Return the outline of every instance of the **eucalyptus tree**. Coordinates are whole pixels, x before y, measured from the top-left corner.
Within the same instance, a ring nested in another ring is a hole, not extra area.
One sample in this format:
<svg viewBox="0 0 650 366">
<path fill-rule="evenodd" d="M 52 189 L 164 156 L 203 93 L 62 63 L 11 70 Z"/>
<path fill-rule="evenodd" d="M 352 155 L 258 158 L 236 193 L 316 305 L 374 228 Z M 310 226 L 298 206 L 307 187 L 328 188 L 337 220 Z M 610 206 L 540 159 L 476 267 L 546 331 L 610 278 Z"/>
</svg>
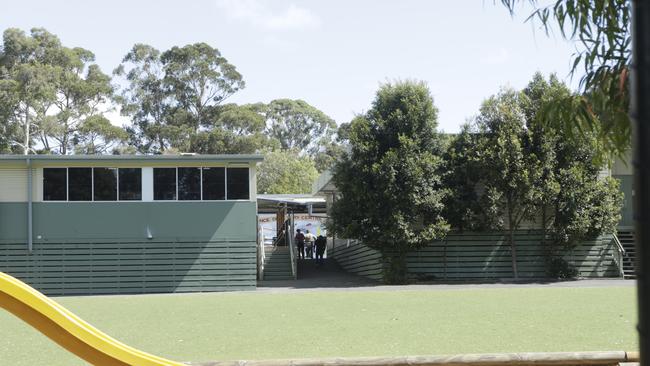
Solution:
<svg viewBox="0 0 650 366">
<path fill-rule="evenodd" d="M 596 135 L 601 155 L 597 157 L 606 161 L 611 153 L 623 156 L 630 147 L 631 135 L 631 121 L 628 113 L 630 105 L 630 70 L 632 58 L 631 35 L 632 3 L 628 0 L 557 0 L 547 5 L 540 5 L 536 0 L 501 0 L 511 13 L 515 12 L 517 3 L 530 3 L 534 9 L 527 20 L 540 22 L 544 30 L 549 33 L 557 29 L 563 37 L 574 42 L 577 47 L 570 64 L 573 75 L 583 73 L 580 79 L 580 92 L 568 95 L 556 101 L 544 111 L 547 123 L 561 123 L 555 126 L 560 128 L 567 137 L 573 140 Z"/>
<path fill-rule="evenodd" d="M 82 48 L 71 48 L 63 46 L 57 36 L 41 28 L 33 28 L 29 36 L 17 29 L 9 29 L 4 32 L 3 46 L 0 55 L 0 63 L 2 70 L 0 78 L 0 102 L 5 110 L 12 109 L 8 123 L 15 125 L 11 130 L 20 135 L 21 142 L 14 141 L 26 153 L 33 149 L 34 139 L 37 135 L 43 151 L 66 154 L 72 151 L 74 137 L 80 133 L 80 128 L 86 119 L 96 116 L 101 116 L 103 106 L 112 95 L 111 79 L 101 71 L 94 61 L 93 53 Z"/>
<path fill-rule="evenodd" d="M 312 159 L 308 156 L 301 156 L 294 151 L 276 150 L 265 154 L 265 159 L 259 166 L 257 170 L 257 178 L 258 192 L 266 194 L 292 194 L 311 193 L 312 185 L 318 176 L 318 172 Z"/>
<path fill-rule="evenodd" d="M 41 129 L 41 140 L 46 150 L 56 149 L 57 153 L 65 155 L 73 151 L 75 141 L 86 138 L 83 134 L 93 134 L 95 139 L 99 138 L 106 129 L 92 122 L 87 123 L 88 120 L 104 119 L 102 109 L 112 98 L 113 90 L 110 77 L 102 72 L 96 64 L 90 64 L 95 60 L 92 52 L 79 48 L 69 49 L 63 48 L 60 55 L 61 60 L 56 67 L 56 98 L 53 103 L 51 109 L 55 123 Z M 98 127 L 99 129 L 93 131 L 90 127 Z"/>
<path fill-rule="evenodd" d="M 437 112 L 427 86 L 423 83 L 406 81 L 386 84 L 379 89 L 371 108 L 366 114 L 357 117 L 351 122 L 349 138 L 350 152 L 335 164 L 333 171 L 333 179 L 340 194 L 331 209 L 328 228 L 338 236 L 361 240 L 367 245 L 381 252 L 384 265 L 384 280 L 388 283 L 404 283 L 407 279 L 406 254 L 446 235 L 449 227 L 442 215 L 443 201 L 448 191 L 443 187 L 440 175 L 442 160 L 440 153 L 440 138 L 437 130 Z"/>
<path fill-rule="evenodd" d="M 55 99 L 56 91 L 54 86 L 55 72 L 54 68 L 51 64 L 51 50 L 61 47 L 58 39 L 43 29 L 36 28 L 32 30 L 30 35 L 19 29 L 11 28 L 4 31 L 3 36 L 3 43 L 0 49 L 0 110 L 5 118 L 2 122 L 2 129 L 5 134 L 2 139 L 5 151 L 20 151 L 25 154 L 33 152 L 34 137 L 38 131 L 41 120 L 45 117 L 49 107 Z"/>
<path fill-rule="evenodd" d="M 267 126 L 266 131 L 270 137 L 277 140 L 283 150 L 295 150 L 314 158 L 326 148 L 332 141 L 336 128 L 336 122 L 320 110 L 302 100 L 277 99 L 270 102 L 265 108 L 265 115 Z"/>
<path fill-rule="evenodd" d="M 103 116 L 96 115 L 85 119 L 79 128 L 73 139 L 74 152 L 77 154 L 105 154 L 120 151 L 121 145 L 125 144 L 128 138 L 127 132 L 121 127 L 113 125 L 108 119 Z"/>
<path fill-rule="evenodd" d="M 265 120 L 263 114 L 264 105 L 260 103 L 244 105 L 228 104 L 217 107 L 215 116 L 205 128 L 192 136 L 190 140 L 190 151 L 207 154 L 235 154 L 240 153 L 247 154 L 273 150 L 279 148 L 279 143 L 265 135 Z"/>
<path fill-rule="evenodd" d="M 226 58 L 222 56 L 219 50 L 205 43 L 196 43 L 180 47 L 176 46 L 162 53 L 160 57 L 164 72 L 163 82 L 181 110 L 187 114 L 185 122 L 197 132 L 201 126 L 209 125 L 214 115 L 214 108 L 220 105 L 229 97 L 246 86 L 242 76 L 237 70 L 234 65 L 230 64 Z"/>
<path fill-rule="evenodd" d="M 122 91 L 119 98 L 122 108 L 122 113 L 131 117 L 133 124 L 128 130 L 133 143 L 141 153 L 161 153 L 168 149 L 187 150 L 191 148 L 192 139 L 197 140 L 196 135 L 215 127 L 220 105 L 230 96 L 245 86 L 242 76 L 221 54 L 219 50 L 204 43 L 198 43 L 180 47 L 174 47 L 162 53 L 151 46 L 136 43 L 113 74 L 125 78 L 127 85 Z M 202 136 L 197 139 L 205 142 L 207 136 Z"/>
<path fill-rule="evenodd" d="M 174 103 L 163 82 L 164 76 L 163 65 L 160 59 L 160 51 L 148 45 L 142 44 L 136 44 L 124 57 L 121 64 L 113 71 L 114 75 L 125 79 L 127 86 L 122 89 L 117 99 L 121 106 L 121 114 L 131 117 L 132 125 L 126 128 L 130 136 L 131 143 L 141 153 L 161 153 L 170 147 L 171 142 L 176 134 L 176 129 L 168 123 L 170 118 L 170 111 L 173 107 Z"/>
</svg>

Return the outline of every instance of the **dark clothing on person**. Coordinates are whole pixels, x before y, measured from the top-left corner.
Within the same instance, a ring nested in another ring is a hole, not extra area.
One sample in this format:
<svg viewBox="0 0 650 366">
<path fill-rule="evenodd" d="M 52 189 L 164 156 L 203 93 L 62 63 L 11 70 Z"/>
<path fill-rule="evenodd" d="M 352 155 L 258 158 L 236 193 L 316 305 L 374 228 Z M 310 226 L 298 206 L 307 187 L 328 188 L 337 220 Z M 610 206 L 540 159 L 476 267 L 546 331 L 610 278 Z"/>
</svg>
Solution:
<svg viewBox="0 0 650 366">
<path fill-rule="evenodd" d="M 300 232 L 298 232 L 295 237 L 296 245 L 298 249 L 298 258 L 305 258 L 305 235 Z"/>
<path fill-rule="evenodd" d="M 315 242 L 316 250 L 316 259 L 320 262 L 318 263 L 322 263 L 324 259 L 323 257 L 326 249 L 327 244 L 327 240 L 324 236 L 320 235 L 318 237 Z"/>
</svg>

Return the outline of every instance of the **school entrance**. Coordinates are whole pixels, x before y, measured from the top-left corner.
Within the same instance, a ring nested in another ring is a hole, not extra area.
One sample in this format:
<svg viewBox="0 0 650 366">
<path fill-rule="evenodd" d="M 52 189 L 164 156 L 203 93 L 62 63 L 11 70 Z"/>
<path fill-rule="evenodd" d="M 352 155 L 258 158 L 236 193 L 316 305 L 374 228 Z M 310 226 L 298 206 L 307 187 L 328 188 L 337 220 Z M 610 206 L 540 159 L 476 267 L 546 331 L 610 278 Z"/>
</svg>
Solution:
<svg viewBox="0 0 650 366">
<path fill-rule="evenodd" d="M 307 242 L 303 250 L 304 256 L 299 254 L 299 247 L 295 237 L 298 229 L 305 235 L 310 234 L 316 239 L 320 236 L 327 238 L 327 233 L 325 225 L 326 215 L 326 205 L 325 198 L 316 196 L 296 194 L 288 195 L 265 195 L 261 194 L 257 196 L 258 208 L 258 243 L 257 248 L 258 262 L 258 285 L 271 286 L 277 285 L 281 286 L 302 287 L 301 282 L 307 287 L 322 285 L 329 286 L 339 283 L 350 283 L 358 277 L 347 273 L 332 259 L 327 257 L 327 244 L 321 261 L 316 258 L 316 244 L 310 246 Z"/>
</svg>

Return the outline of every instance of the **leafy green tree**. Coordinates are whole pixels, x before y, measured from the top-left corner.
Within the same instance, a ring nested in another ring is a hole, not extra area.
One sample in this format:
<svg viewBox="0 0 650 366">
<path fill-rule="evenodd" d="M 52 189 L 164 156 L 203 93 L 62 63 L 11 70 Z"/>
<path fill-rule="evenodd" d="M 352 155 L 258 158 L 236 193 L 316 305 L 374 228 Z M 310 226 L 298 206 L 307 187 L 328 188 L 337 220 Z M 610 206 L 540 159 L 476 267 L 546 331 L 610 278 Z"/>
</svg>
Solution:
<svg viewBox="0 0 650 366">
<path fill-rule="evenodd" d="M 279 143 L 265 135 L 265 120 L 263 114 L 264 105 L 260 103 L 245 105 L 228 104 L 219 107 L 215 118 L 206 129 L 192 136 L 190 140 L 190 151 L 205 154 L 235 154 L 242 153 L 247 154 L 273 150 L 279 147 Z"/>
<path fill-rule="evenodd" d="M 57 69 L 56 91 L 57 97 L 52 106 L 52 111 L 55 123 L 49 128 L 41 130 L 41 140 L 46 150 L 56 149 L 57 154 L 67 155 L 74 147 L 74 142 L 78 140 L 80 134 L 101 135 L 106 129 L 90 120 L 104 119 L 100 109 L 102 104 L 108 102 L 112 96 L 113 90 L 110 77 L 102 72 L 97 65 L 88 63 L 94 61 L 94 55 L 89 51 L 76 48 L 74 49 L 63 49 L 63 56 L 66 61 L 58 64 Z M 100 128 L 96 131 L 91 131 L 92 126 Z M 50 141 L 54 141 L 54 145 Z"/>
<path fill-rule="evenodd" d="M 124 78 L 128 85 L 122 89 L 117 99 L 121 106 L 121 114 L 131 117 L 132 125 L 127 128 L 131 143 L 141 153 L 164 153 L 180 133 L 179 128 L 170 124 L 171 112 L 174 103 L 163 82 L 164 76 L 163 65 L 160 59 L 160 51 L 148 45 L 142 44 L 136 44 L 124 57 L 121 64 L 114 70 L 113 75 Z"/>
<path fill-rule="evenodd" d="M 339 143 L 334 141 L 332 142 L 326 143 L 322 146 L 320 151 L 315 155 L 314 159 L 317 170 L 321 172 L 332 168 L 336 161 L 342 157 L 345 151 L 345 147 Z"/>
<path fill-rule="evenodd" d="M 338 236 L 361 240 L 367 245 L 380 251 L 384 262 L 384 280 L 388 283 L 404 283 L 407 279 L 406 254 L 446 235 L 449 227 L 442 215 L 443 203 L 447 190 L 443 187 L 440 172 L 442 166 L 440 140 L 437 130 L 437 112 L 427 86 L 421 82 L 406 81 L 383 85 L 379 90 L 370 110 L 352 121 L 349 138 L 351 151 L 333 167 L 333 179 L 340 193 L 331 210 L 327 228 Z"/>
<path fill-rule="evenodd" d="M 332 142 L 332 138 L 336 128 L 336 124 L 334 120 L 318 109 L 301 100 L 281 99 L 271 101 L 266 107 L 265 114 L 267 125 L 267 132 L 270 137 L 279 141 L 281 148 L 285 150 L 297 150 L 302 154 L 306 154 L 314 158 L 328 146 Z"/>
<path fill-rule="evenodd" d="M 596 134 L 601 160 L 607 159 L 610 152 L 623 157 L 630 147 L 631 135 L 631 125 L 628 113 L 630 101 L 629 73 L 631 62 L 631 0 L 557 0 L 550 5 L 544 6 L 533 0 L 528 0 L 535 10 L 527 19 L 540 21 L 548 34 L 556 25 L 564 38 L 575 41 L 577 50 L 572 59 L 572 74 L 582 69 L 584 73 L 580 80 L 580 93 L 568 95 L 564 98 L 557 100 L 543 112 L 543 118 L 549 123 L 562 123 L 556 126 L 564 132 L 566 138 L 574 140 L 584 137 L 589 139 Z M 520 0 L 500 0 L 513 13 Z"/>
<path fill-rule="evenodd" d="M 2 86 L 0 86 L 0 154 L 8 154 L 12 152 L 12 144 L 18 134 L 13 124 L 9 124 L 12 117 L 13 110 L 11 102 L 7 103 L 9 98 L 4 95 L 5 91 L 2 90 Z"/>
<path fill-rule="evenodd" d="M 350 123 L 343 123 L 336 128 L 335 138 L 331 141 L 327 141 L 323 142 L 320 151 L 316 154 L 314 158 L 317 170 L 320 172 L 331 169 L 336 162 L 342 158 L 349 144 Z"/>
<path fill-rule="evenodd" d="M 134 125 L 128 129 L 133 144 L 143 153 L 162 153 L 171 148 L 187 152 L 195 146 L 203 151 L 218 151 L 222 137 L 218 131 L 211 135 L 211 130 L 217 128 L 221 103 L 230 96 L 245 86 L 241 76 L 233 65 L 229 64 L 219 51 L 203 42 L 181 47 L 174 47 L 162 53 L 153 47 L 137 43 L 124 58 L 122 64 L 113 72 L 117 76 L 123 77 L 129 85 L 122 90 L 119 100 L 122 107 L 122 113 L 131 117 Z M 215 145 L 210 147 L 213 140 Z"/>
<path fill-rule="evenodd" d="M 477 143 L 480 136 L 471 130 L 471 125 L 464 125 L 460 134 L 454 137 L 444 155 L 445 166 L 444 170 L 444 185 L 449 188 L 450 193 L 445 200 L 445 209 L 444 216 L 452 227 L 460 231 L 483 229 L 485 221 L 481 211 L 481 207 L 478 203 L 477 185 L 482 176 L 479 161 L 480 154 L 476 149 Z"/>
<path fill-rule="evenodd" d="M 257 184 L 259 193 L 270 194 L 290 194 L 311 193 L 313 183 L 318 177 L 318 172 L 315 167 L 313 160 L 307 156 L 301 156 L 295 152 L 279 150 L 265 154 L 265 159 L 259 166 L 257 172 Z"/>
<path fill-rule="evenodd" d="M 214 115 L 214 107 L 219 105 L 230 96 L 246 86 L 241 75 L 221 54 L 219 50 L 205 43 L 196 43 L 180 47 L 175 46 L 161 54 L 160 58 L 164 71 L 164 83 L 172 94 L 179 107 L 183 112 L 188 113 L 186 123 L 194 128 L 194 132 L 198 131 L 199 127 L 209 125 Z"/>
<path fill-rule="evenodd" d="M 6 118 L 2 123 L 4 135 L 2 139 L 6 150 L 27 154 L 34 151 L 33 147 L 34 137 L 38 131 L 41 122 L 45 117 L 48 109 L 56 97 L 56 91 L 54 85 L 55 71 L 51 64 L 51 49 L 61 47 L 58 39 L 43 29 L 33 28 L 30 37 L 19 29 L 11 28 L 4 31 L 3 36 L 3 44 L 0 50 L 0 99 L 1 111 Z"/>
<path fill-rule="evenodd" d="M 601 177 L 602 166 L 596 158 L 598 152 L 595 136 L 584 135 L 582 139 L 572 141 L 563 139 L 557 128 L 540 121 L 539 115 L 546 106 L 570 94 L 570 90 L 552 74 L 548 82 L 538 73 L 523 91 L 523 108 L 527 117 L 527 128 L 531 133 L 530 153 L 536 156 L 540 162 L 541 178 L 537 185 L 541 193 L 539 201 L 540 211 L 538 219 L 542 228 L 547 274 L 551 277 L 573 277 L 576 273 L 562 257 L 562 252 L 589 238 L 595 237 L 601 234 L 614 232 L 619 221 L 622 195 L 618 189 L 618 182 L 611 177 Z"/>
<path fill-rule="evenodd" d="M 29 36 L 17 29 L 9 29 L 5 31 L 0 63 L 4 71 L 0 81 L 0 96 L 3 109 L 13 109 L 9 123 L 16 125 L 10 130 L 19 133 L 23 143 L 14 142 L 22 147 L 24 152 L 30 151 L 35 136 L 38 136 L 44 152 L 69 153 L 73 146 L 73 139 L 86 119 L 101 115 L 100 105 L 108 100 L 113 92 L 110 82 L 110 77 L 102 73 L 97 65 L 93 64 L 94 56 L 90 51 L 80 48 L 70 48 L 63 46 L 58 38 L 44 29 L 34 28 Z"/>
<path fill-rule="evenodd" d="M 449 168 L 445 181 L 453 193 L 448 197 L 446 215 L 455 228 L 464 229 L 487 228 L 505 231 L 511 249 L 514 275 L 518 276 L 517 267 L 515 233 L 524 224 L 540 228 L 548 275 L 554 277 L 572 277 L 575 273 L 562 258 L 563 252 L 586 239 L 614 231 L 619 218 L 621 200 L 616 181 L 610 177 L 601 177 L 602 166 L 595 157 L 598 153 L 594 135 L 589 141 L 586 136 L 576 141 L 565 140 L 555 124 L 548 125 L 540 116 L 548 105 L 571 94 L 570 90 L 553 75 L 547 81 L 539 72 L 523 91 L 506 90 L 486 101 L 472 126 L 467 126 L 451 145 L 445 156 Z"/>
<path fill-rule="evenodd" d="M 103 154 L 112 153 L 114 148 L 120 150 L 120 145 L 124 144 L 128 138 L 128 134 L 123 128 L 112 125 L 109 120 L 102 116 L 93 116 L 84 120 L 73 138 L 73 142 L 76 154 Z"/>
<path fill-rule="evenodd" d="M 530 135 L 526 128 L 525 114 L 521 107 L 521 95 L 513 90 L 507 89 L 485 101 L 475 122 L 479 137 L 475 148 L 480 152 L 477 163 L 480 167 L 482 191 L 479 201 L 487 226 L 492 229 L 505 230 L 511 253 L 513 274 L 518 279 L 517 248 L 514 235 L 524 222 L 534 220 L 538 207 L 538 201 L 541 193 L 537 184 L 541 176 L 541 171 L 537 157 L 528 153 L 527 146 L 530 141 Z"/>
</svg>

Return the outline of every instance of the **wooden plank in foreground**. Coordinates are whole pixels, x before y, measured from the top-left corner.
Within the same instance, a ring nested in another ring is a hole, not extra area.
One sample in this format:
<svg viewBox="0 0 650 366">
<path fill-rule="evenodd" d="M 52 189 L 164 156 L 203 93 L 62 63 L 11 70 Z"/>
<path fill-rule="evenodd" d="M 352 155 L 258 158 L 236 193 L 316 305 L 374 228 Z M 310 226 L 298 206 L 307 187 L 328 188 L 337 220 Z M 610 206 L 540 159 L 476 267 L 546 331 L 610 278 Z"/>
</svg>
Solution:
<svg viewBox="0 0 650 366">
<path fill-rule="evenodd" d="M 639 352 L 611 351 L 603 351 L 601 352 L 577 352 L 523 353 L 477 354 L 430 356 L 379 357 L 339 358 L 259 360 L 246 360 L 188 363 L 188 365 L 199 366 L 495 366 L 499 365 L 520 366 L 593 365 L 616 365 L 620 363 L 639 362 Z"/>
</svg>

